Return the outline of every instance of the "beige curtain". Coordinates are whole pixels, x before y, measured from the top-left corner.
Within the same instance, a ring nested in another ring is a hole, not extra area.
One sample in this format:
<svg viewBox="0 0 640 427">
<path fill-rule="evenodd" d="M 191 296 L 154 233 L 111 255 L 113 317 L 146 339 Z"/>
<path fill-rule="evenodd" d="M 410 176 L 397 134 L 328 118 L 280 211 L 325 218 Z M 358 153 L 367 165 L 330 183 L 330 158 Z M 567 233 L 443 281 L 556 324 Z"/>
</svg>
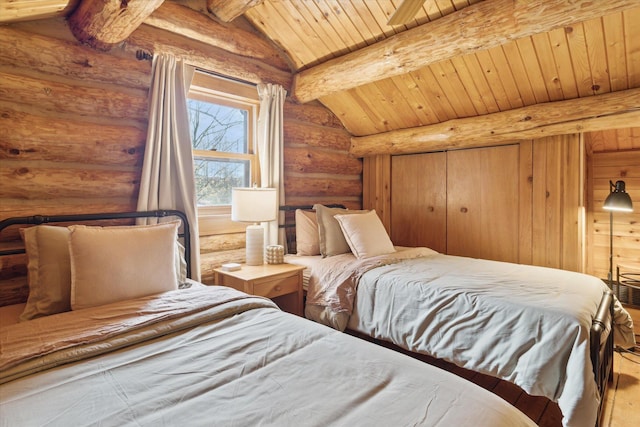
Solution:
<svg viewBox="0 0 640 427">
<path fill-rule="evenodd" d="M 187 66 L 181 61 L 177 61 L 172 55 L 160 54 L 153 57 L 151 92 L 150 97 L 148 130 L 137 209 L 141 211 L 161 209 L 174 209 L 184 211 L 190 223 L 191 251 L 191 278 L 200 281 L 200 271 L 198 229 L 193 159 L 186 96 L 194 71 L 193 67 Z"/>
<path fill-rule="evenodd" d="M 265 187 L 276 188 L 279 206 L 284 205 L 285 201 L 283 173 L 283 108 L 287 91 L 281 85 L 261 84 L 257 87 L 260 103 L 260 108 L 258 120 L 258 155 L 260 164 L 261 186 Z M 277 244 L 286 245 L 285 230 L 279 229 L 278 224 L 284 224 L 284 213 L 279 211 L 278 220 L 268 223 L 265 234 L 265 245 Z"/>
</svg>

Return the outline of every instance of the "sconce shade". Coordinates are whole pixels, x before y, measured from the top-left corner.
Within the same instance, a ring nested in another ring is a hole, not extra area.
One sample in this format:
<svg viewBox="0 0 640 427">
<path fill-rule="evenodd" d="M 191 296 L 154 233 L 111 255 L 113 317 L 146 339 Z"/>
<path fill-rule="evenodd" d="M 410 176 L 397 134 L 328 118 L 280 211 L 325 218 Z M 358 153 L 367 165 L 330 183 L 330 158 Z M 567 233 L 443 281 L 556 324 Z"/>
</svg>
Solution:
<svg viewBox="0 0 640 427">
<path fill-rule="evenodd" d="M 232 188 L 231 217 L 232 221 L 257 223 L 265 221 L 272 221 L 276 219 L 277 215 L 277 206 L 276 189 L 272 188 Z"/>
<path fill-rule="evenodd" d="M 625 189 L 625 182 L 620 180 L 613 184 L 610 180 L 610 188 L 612 189 L 609 195 L 606 199 L 604 203 L 603 209 L 611 211 L 629 212 L 633 212 L 633 207 L 631 199 L 629 195 Z"/>
</svg>

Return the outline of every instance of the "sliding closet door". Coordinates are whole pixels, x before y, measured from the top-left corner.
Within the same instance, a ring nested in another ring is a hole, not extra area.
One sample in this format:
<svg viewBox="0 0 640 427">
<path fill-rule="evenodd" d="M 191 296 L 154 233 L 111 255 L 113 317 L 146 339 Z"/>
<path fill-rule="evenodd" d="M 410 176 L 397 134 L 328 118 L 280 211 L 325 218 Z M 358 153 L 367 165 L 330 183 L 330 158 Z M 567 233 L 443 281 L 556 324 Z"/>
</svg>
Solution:
<svg viewBox="0 0 640 427">
<path fill-rule="evenodd" d="M 440 252 L 446 252 L 446 195 L 447 191 L 446 176 L 446 152 L 396 156 L 392 156 L 391 169 L 391 237 L 394 244 L 404 246 L 425 246 Z"/>
<path fill-rule="evenodd" d="M 515 145 L 452 151 L 447 152 L 447 254 L 514 262 L 518 262 L 519 208 L 519 147 Z"/>
</svg>

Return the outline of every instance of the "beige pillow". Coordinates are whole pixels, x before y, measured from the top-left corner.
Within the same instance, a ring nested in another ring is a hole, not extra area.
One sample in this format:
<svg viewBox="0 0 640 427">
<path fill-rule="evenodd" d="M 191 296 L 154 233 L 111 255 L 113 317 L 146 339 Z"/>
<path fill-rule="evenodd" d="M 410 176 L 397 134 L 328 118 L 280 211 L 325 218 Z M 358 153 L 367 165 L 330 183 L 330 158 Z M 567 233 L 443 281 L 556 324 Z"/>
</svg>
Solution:
<svg viewBox="0 0 640 427">
<path fill-rule="evenodd" d="M 178 288 L 178 281 L 176 275 L 176 243 L 179 220 L 155 225 L 123 227 L 96 227 L 77 225 L 70 227 L 69 246 L 71 269 L 71 309 L 76 310 L 173 290 Z"/>
<path fill-rule="evenodd" d="M 69 231 L 67 227 L 41 225 L 20 230 L 25 243 L 25 251 L 28 257 L 27 267 L 28 271 L 29 295 L 24 310 L 19 319 L 23 321 L 62 312 L 70 311 L 70 285 L 71 281 L 70 264 L 68 245 Z"/>
<path fill-rule="evenodd" d="M 312 211 L 306 211 L 298 209 L 295 212 L 296 249 L 297 255 L 308 256 L 320 255 L 319 236 L 317 217 L 316 213 Z"/>
<path fill-rule="evenodd" d="M 350 210 L 339 208 L 329 208 L 323 205 L 317 204 L 312 208 L 316 211 L 319 231 L 319 241 L 320 251 L 323 257 L 327 257 L 350 252 L 349 246 L 337 221 L 333 216 L 337 214 L 348 215 L 365 213 L 369 211 L 365 210 Z"/>
<path fill-rule="evenodd" d="M 346 240 L 351 250 L 357 258 L 361 259 L 395 252 L 395 249 L 384 227 L 375 210 L 366 213 L 353 215 L 335 215 L 335 218 L 338 222 L 344 234 Z"/>
</svg>

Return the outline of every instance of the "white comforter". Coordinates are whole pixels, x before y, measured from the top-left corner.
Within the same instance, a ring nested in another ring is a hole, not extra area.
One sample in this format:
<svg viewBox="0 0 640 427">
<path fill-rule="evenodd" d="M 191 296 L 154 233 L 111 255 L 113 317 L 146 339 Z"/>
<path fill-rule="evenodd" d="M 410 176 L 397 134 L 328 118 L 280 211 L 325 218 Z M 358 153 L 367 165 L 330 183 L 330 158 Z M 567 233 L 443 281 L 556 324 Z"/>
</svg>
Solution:
<svg viewBox="0 0 640 427">
<path fill-rule="evenodd" d="M 307 316 L 339 328 L 344 326 L 376 338 L 386 340 L 412 351 L 428 354 L 472 370 L 492 375 L 516 384 L 532 395 L 542 395 L 558 402 L 563 414 L 563 423 L 567 426 L 595 426 L 599 399 L 589 354 L 589 328 L 606 286 L 596 277 L 561 270 L 442 255 L 423 248 L 400 252 L 392 256 L 366 261 L 358 261 L 350 254 L 333 257 L 315 266 L 310 278 L 309 291 L 311 303 L 306 310 Z M 631 318 L 616 301 L 616 342 L 625 347 L 633 346 L 634 341 Z M 327 277 L 343 288 L 353 286 L 354 290 L 335 291 Z M 353 298 L 351 311 L 348 303 L 336 309 L 336 301 L 348 301 Z M 327 304 L 321 303 L 324 295 L 329 295 Z"/>
<path fill-rule="evenodd" d="M 178 291 L 126 302 L 124 309 L 116 304 L 34 320 L 26 323 L 0 328 L 0 371 L 7 382 L 0 386 L 0 424 L 4 426 L 38 425 L 67 426 L 99 425 L 104 426 L 144 425 L 155 426 L 251 426 L 262 425 L 285 426 L 468 426 L 507 427 L 536 425 L 523 414 L 486 390 L 446 372 L 407 357 L 278 310 L 269 300 L 245 295 L 227 288 L 209 288 Z"/>
</svg>

